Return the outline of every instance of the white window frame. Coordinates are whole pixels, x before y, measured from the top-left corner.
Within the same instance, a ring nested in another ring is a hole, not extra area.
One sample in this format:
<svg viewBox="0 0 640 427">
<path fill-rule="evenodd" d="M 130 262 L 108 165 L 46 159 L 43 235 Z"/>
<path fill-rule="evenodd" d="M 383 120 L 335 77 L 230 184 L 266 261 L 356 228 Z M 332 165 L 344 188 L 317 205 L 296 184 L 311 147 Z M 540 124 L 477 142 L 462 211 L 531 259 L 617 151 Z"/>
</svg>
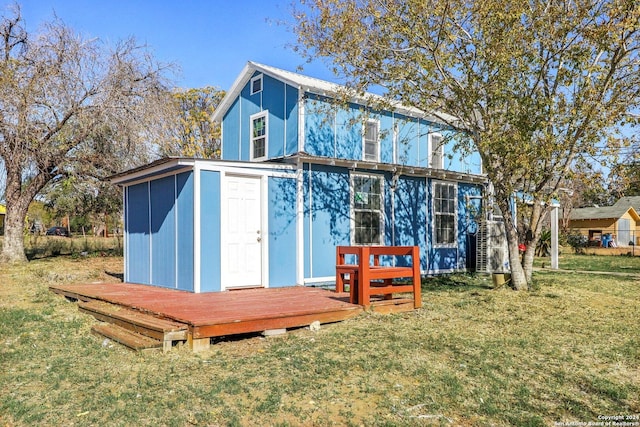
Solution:
<svg viewBox="0 0 640 427">
<path fill-rule="evenodd" d="M 437 169 L 444 169 L 444 138 L 442 134 L 438 133 L 429 133 L 429 167 Z M 435 146 L 436 140 L 439 144 L 439 146 Z M 435 159 L 439 160 L 438 164 L 435 163 Z M 433 155 L 437 152 L 438 156 Z"/>
<path fill-rule="evenodd" d="M 458 214 L 458 188 L 457 183 L 444 181 L 432 181 L 432 226 L 433 246 L 439 248 L 454 248 L 458 246 L 457 239 L 458 241 L 458 226 L 457 222 Z M 436 185 L 445 185 L 453 188 L 453 212 L 447 212 L 439 213 L 436 209 L 437 205 L 436 192 Z M 437 215 L 453 215 L 453 242 L 438 242 L 437 237 Z"/>
<path fill-rule="evenodd" d="M 269 118 L 268 109 L 250 116 L 249 125 L 250 147 L 250 161 L 266 160 L 268 153 L 268 146 L 269 124 Z M 263 136 L 256 137 L 253 135 L 254 125 L 254 121 L 261 118 L 264 118 L 264 127 L 265 131 Z M 264 155 L 259 157 L 254 157 L 254 147 L 255 141 L 264 137 Z"/>
<path fill-rule="evenodd" d="M 263 85 L 264 83 L 263 78 L 263 73 L 251 78 L 250 85 L 250 94 L 253 95 L 259 93 L 263 91 Z M 254 90 L 254 83 L 259 80 L 260 82 L 260 89 L 258 90 Z"/>
<path fill-rule="evenodd" d="M 362 157 L 363 161 L 378 162 L 380 161 L 380 121 L 376 119 L 368 119 L 363 123 L 362 132 Z M 367 125 L 374 124 L 376 128 L 375 137 L 376 135 L 375 144 L 375 159 L 367 158 L 366 149 L 367 141 L 366 137 Z"/>
<path fill-rule="evenodd" d="M 384 245 L 385 225 L 385 206 L 384 202 L 385 190 L 384 183 L 385 185 L 384 176 L 379 174 L 371 174 L 356 172 L 350 173 L 350 223 L 351 235 L 350 237 L 351 245 L 356 246 Z M 357 208 L 355 201 L 356 194 L 355 181 L 356 178 L 362 178 L 377 179 L 379 183 L 380 193 L 379 195 L 380 199 L 379 209 L 373 209 Z M 377 242 L 370 242 L 362 243 L 356 241 L 356 210 L 361 211 L 379 212 L 379 234 Z"/>
</svg>

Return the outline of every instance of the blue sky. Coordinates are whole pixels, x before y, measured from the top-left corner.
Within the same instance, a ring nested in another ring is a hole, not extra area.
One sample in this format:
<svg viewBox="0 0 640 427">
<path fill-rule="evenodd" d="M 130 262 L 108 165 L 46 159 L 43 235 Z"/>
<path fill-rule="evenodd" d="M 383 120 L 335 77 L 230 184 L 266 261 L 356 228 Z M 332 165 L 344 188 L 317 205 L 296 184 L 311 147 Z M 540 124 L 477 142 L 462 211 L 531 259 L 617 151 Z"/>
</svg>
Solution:
<svg viewBox="0 0 640 427">
<path fill-rule="evenodd" d="M 19 2 L 28 29 L 33 32 L 44 22 L 56 16 L 87 39 L 97 37 L 110 45 L 131 36 L 148 45 L 158 60 L 177 64 L 181 70 L 175 78 L 176 86 L 187 88 L 191 87 L 214 86 L 227 91 L 246 63 L 250 60 L 293 71 L 299 66 L 304 64 L 304 74 L 328 80 L 335 80 L 328 68 L 321 63 L 306 64 L 288 45 L 296 42 L 296 37 L 286 26 L 277 24 L 283 21 L 291 23 L 291 0 L 72 0 L 23 0 Z M 2 0 L 2 15 L 12 2 Z"/>
</svg>

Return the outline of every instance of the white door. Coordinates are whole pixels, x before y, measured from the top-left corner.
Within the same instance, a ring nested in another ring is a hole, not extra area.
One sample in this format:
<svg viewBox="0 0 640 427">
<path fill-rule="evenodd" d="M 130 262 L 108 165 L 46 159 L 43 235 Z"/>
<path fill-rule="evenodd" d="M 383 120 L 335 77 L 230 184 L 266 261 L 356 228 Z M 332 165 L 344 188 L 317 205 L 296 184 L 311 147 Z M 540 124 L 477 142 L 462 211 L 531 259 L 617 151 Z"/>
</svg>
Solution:
<svg viewBox="0 0 640 427">
<path fill-rule="evenodd" d="M 226 183 L 227 197 L 227 228 L 221 231 L 226 235 L 225 255 L 226 263 L 225 288 L 230 288 L 262 286 L 262 241 L 261 218 L 261 182 L 260 177 L 227 176 Z"/>
<path fill-rule="evenodd" d="M 617 245 L 625 247 L 629 246 L 629 242 L 632 241 L 631 234 L 631 230 L 630 219 L 626 218 L 620 218 L 618 221 L 618 226 Z"/>
</svg>

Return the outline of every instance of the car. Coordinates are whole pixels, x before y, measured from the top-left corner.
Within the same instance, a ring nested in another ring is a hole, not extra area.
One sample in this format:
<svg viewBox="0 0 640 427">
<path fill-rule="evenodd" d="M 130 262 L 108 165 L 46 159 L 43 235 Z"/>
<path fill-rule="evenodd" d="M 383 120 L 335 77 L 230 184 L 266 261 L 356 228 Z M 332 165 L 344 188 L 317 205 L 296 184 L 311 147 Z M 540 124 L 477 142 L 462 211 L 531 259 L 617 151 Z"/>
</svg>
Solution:
<svg viewBox="0 0 640 427">
<path fill-rule="evenodd" d="M 55 236 L 70 237 L 70 234 L 67 228 L 58 226 L 48 228 L 45 234 L 48 236 Z"/>
</svg>

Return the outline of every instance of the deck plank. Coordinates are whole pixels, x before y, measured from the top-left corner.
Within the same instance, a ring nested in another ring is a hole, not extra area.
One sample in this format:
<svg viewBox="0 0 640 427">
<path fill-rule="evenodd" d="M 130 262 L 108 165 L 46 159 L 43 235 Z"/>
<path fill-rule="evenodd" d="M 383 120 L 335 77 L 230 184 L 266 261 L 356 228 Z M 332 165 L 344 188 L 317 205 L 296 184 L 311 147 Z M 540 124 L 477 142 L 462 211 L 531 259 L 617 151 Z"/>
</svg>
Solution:
<svg viewBox="0 0 640 427">
<path fill-rule="evenodd" d="M 93 299 L 103 301 L 147 312 L 154 315 L 189 325 L 189 330 L 194 334 L 194 338 L 201 338 L 252 332 L 261 332 L 266 329 L 288 328 L 307 325 L 316 320 L 325 323 L 341 321 L 355 316 L 363 311 L 361 306 L 349 303 L 348 294 L 307 287 L 293 287 L 266 289 L 249 289 L 234 291 L 196 294 L 188 292 L 151 286 L 122 283 L 111 284 L 55 285 L 49 288 L 54 292 L 80 300 Z"/>
<path fill-rule="evenodd" d="M 178 341 L 187 339 L 187 325 L 173 321 L 159 318 L 144 312 L 123 307 L 115 304 L 93 300 L 88 302 L 79 302 L 78 307 L 80 311 L 91 315 L 101 321 L 115 324 L 119 326 L 161 341 Z"/>
<path fill-rule="evenodd" d="M 92 326 L 92 333 L 108 338 L 127 347 L 132 350 L 137 351 L 151 349 L 162 348 L 163 342 L 134 332 L 114 324 L 109 324 L 105 323 Z"/>
</svg>

